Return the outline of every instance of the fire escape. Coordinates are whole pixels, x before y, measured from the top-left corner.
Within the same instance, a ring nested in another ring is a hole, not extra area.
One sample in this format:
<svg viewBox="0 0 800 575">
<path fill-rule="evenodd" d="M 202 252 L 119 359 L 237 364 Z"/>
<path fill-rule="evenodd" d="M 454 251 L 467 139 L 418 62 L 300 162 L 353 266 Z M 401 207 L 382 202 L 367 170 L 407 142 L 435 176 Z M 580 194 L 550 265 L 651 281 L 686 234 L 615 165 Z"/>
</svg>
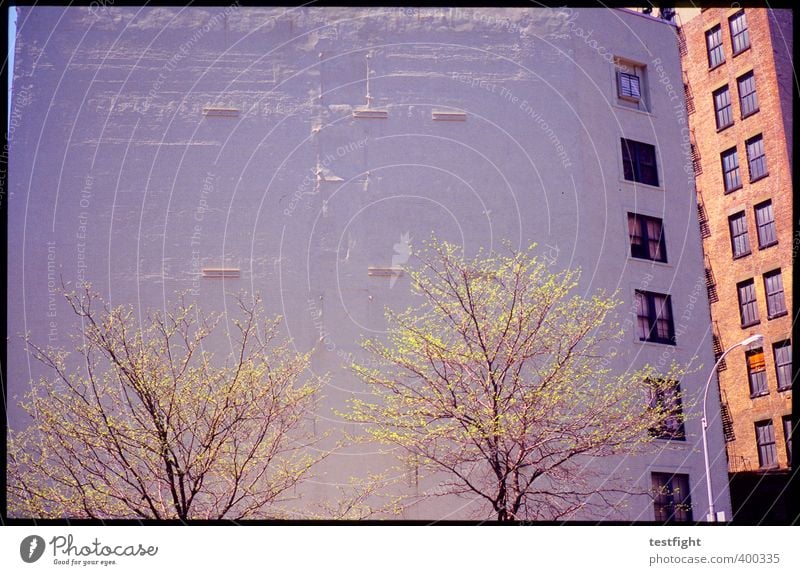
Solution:
<svg viewBox="0 0 800 575">
<path fill-rule="evenodd" d="M 711 232 L 707 214 L 702 197 L 701 191 L 697 189 L 697 202 L 698 220 L 700 229 L 701 237 L 705 239 L 711 236 Z"/>
<path fill-rule="evenodd" d="M 718 325 L 716 320 L 712 323 L 714 324 L 712 336 L 712 342 L 715 357 L 715 361 L 719 361 L 720 357 L 724 354 L 724 349 L 722 341 L 719 335 L 719 330 Z M 724 371 L 727 367 L 726 360 L 723 359 L 718 366 L 718 372 Z"/>
</svg>

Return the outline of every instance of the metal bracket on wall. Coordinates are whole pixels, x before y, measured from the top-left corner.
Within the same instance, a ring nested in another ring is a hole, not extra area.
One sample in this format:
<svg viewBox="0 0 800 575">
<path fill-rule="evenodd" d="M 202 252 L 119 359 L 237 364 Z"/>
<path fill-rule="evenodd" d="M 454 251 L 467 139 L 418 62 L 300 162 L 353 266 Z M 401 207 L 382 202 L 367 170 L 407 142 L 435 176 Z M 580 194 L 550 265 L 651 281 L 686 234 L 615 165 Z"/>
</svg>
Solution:
<svg viewBox="0 0 800 575">
<path fill-rule="evenodd" d="M 205 278 L 240 278 L 240 268 L 202 268 L 202 276 Z"/>
<path fill-rule="evenodd" d="M 204 107 L 202 111 L 204 116 L 215 117 L 238 117 L 239 113 L 239 109 L 233 108 L 211 107 Z"/>
<path fill-rule="evenodd" d="M 404 269 L 400 267 L 368 267 L 368 276 L 388 277 L 397 276 L 402 276 L 404 272 Z"/>
<path fill-rule="evenodd" d="M 435 121 L 466 121 L 466 113 L 461 112 L 432 111 L 432 119 Z"/>
</svg>

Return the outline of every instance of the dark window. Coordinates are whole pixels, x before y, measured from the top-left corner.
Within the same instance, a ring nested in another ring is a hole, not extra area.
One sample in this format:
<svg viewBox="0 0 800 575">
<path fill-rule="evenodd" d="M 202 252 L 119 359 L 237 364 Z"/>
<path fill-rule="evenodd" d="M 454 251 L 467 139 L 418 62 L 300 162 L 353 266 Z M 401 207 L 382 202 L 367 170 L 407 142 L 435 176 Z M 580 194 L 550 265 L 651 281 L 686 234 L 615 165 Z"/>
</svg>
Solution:
<svg viewBox="0 0 800 575">
<path fill-rule="evenodd" d="M 684 421 L 679 383 L 660 380 L 652 381 L 649 391 L 649 404 L 651 409 L 656 410 L 663 416 L 657 426 L 649 430 L 651 436 L 661 439 L 685 440 Z"/>
<path fill-rule="evenodd" d="M 752 71 L 738 78 L 738 87 L 741 115 L 744 118 L 759 111 L 754 74 Z"/>
<path fill-rule="evenodd" d="M 773 344 L 773 350 L 778 388 L 778 390 L 786 390 L 792 388 L 792 349 L 790 339 Z"/>
<path fill-rule="evenodd" d="M 769 200 L 755 206 L 755 215 L 758 235 L 759 247 L 764 248 L 773 245 L 777 243 L 777 235 L 773 212 L 772 202 Z"/>
<path fill-rule="evenodd" d="M 716 114 L 716 124 L 718 131 L 733 124 L 732 108 L 729 87 L 727 85 L 713 92 L 713 97 Z"/>
<path fill-rule="evenodd" d="M 652 473 L 651 477 L 654 503 L 655 520 L 661 522 L 693 522 L 689 482 L 689 476 L 685 474 Z"/>
<path fill-rule="evenodd" d="M 777 466 L 777 454 L 775 441 L 774 428 L 771 420 L 763 420 L 755 423 L 755 428 L 759 459 L 759 464 L 761 468 L 768 468 Z"/>
<path fill-rule="evenodd" d="M 782 419 L 784 435 L 785 444 L 787 456 L 787 461 L 790 468 L 792 464 L 792 423 L 791 416 L 784 416 Z"/>
<path fill-rule="evenodd" d="M 737 284 L 737 288 L 739 301 L 741 323 L 742 327 L 747 327 L 759 323 L 759 319 L 757 307 L 755 288 L 753 278 Z"/>
<path fill-rule="evenodd" d="M 750 47 L 750 43 L 746 17 L 744 10 L 741 10 L 729 18 L 729 22 L 733 49 L 733 54 L 736 55 Z"/>
<path fill-rule="evenodd" d="M 751 397 L 754 397 L 768 394 L 765 360 L 763 349 L 760 348 L 746 351 L 746 359 L 750 391 Z"/>
<path fill-rule="evenodd" d="M 666 253 L 663 234 L 662 219 L 629 213 L 628 214 L 628 223 L 632 257 L 657 261 L 666 262 Z"/>
<path fill-rule="evenodd" d="M 725 190 L 726 193 L 736 190 L 742 186 L 739 167 L 737 149 L 735 147 L 721 153 L 721 157 L 724 180 Z"/>
<path fill-rule="evenodd" d="M 636 290 L 638 332 L 639 340 L 662 343 L 675 344 L 674 333 L 670 296 L 656 293 Z"/>
<path fill-rule="evenodd" d="M 768 174 L 764 145 L 762 135 L 758 135 L 746 141 L 746 146 L 750 179 L 751 182 L 761 178 Z"/>
<path fill-rule="evenodd" d="M 722 42 L 722 34 L 721 27 L 718 25 L 706 32 L 706 39 L 708 54 L 709 67 L 713 68 L 723 63 L 725 59 Z"/>
<path fill-rule="evenodd" d="M 619 71 L 617 72 L 618 84 L 618 96 L 623 99 L 626 99 L 637 102 L 641 99 L 641 92 L 640 79 L 637 74 L 633 73 Z"/>
<path fill-rule="evenodd" d="M 779 269 L 763 274 L 767 304 L 768 318 L 770 319 L 787 314 L 785 303 L 784 292 L 781 270 Z"/>
<path fill-rule="evenodd" d="M 733 257 L 737 258 L 745 256 L 751 253 L 748 234 L 746 212 L 740 212 L 729 217 L 729 226 L 733 253 Z"/>
<path fill-rule="evenodd" d="M 659 182 L 656 161 L 656 153 L 653 145 L 626 139 L 621 139 L 624 177 L 627 180 L 657 186 Z"/>
</svg>

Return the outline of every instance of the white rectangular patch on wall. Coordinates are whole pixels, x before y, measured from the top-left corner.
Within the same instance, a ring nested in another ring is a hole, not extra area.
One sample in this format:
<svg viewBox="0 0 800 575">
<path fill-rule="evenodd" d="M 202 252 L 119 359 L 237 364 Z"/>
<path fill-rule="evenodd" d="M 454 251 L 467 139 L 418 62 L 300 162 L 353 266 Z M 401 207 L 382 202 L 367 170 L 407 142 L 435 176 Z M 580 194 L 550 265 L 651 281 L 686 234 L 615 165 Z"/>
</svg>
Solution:
<svg viewBox="0 0 800 575">
<path fill-rule="evenodd" d="M 233 108 L 211 107 L 203 107 L 203 116 L 220 117 L 238 117 L 239 113 L 239 109 Z"/>
<path fill-rule="evenodd" d="M 400 267 L 368 267 L 368 275 L 371 276 L 387 277 L 396 276 L 400 276 L 404 274 L 404 269 Z"/>
<path fill-rule="evenodd" d="M 240 268 L 202 268 L 202 276 L 205 278 L 240 278 Z"/>
<path fill-rule="evenodd" d="M 383 119 L 388 118 L 388 110 L 359 109 L 353 110 L 353 116 L 357 118 L 376 119 Z"/>
</svg>

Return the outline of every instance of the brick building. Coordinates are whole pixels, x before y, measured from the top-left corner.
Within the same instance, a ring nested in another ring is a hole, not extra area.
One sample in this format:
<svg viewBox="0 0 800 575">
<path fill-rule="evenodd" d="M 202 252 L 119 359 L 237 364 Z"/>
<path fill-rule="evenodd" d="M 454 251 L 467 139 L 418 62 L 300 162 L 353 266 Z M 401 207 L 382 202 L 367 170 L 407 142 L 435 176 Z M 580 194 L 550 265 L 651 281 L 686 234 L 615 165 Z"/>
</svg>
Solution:
<svg viewBox="0 0 800 575">
<path fill-rule="evenodd" d="M 681 26 L 682 54 L 701 230 L 717 359 L 727 349 L 756 332 L 764 336 L 763 345 L 756 348 L 739 348 L 728 354 L 719 368 L 721 403 L 732 491 L 740 484 L 740 506 L 734 498 L 734 513 L 743 512 L 745 499 L 756 503 L 749 520 L 779 520 L 782 505 L 768 506 L 762 497 L 749 497 L 755 485 L 786 481 L 791 464 L 792 337 L 792 165 L 792 12 L 788 10 L 708 8 Z"/>
</svg>

